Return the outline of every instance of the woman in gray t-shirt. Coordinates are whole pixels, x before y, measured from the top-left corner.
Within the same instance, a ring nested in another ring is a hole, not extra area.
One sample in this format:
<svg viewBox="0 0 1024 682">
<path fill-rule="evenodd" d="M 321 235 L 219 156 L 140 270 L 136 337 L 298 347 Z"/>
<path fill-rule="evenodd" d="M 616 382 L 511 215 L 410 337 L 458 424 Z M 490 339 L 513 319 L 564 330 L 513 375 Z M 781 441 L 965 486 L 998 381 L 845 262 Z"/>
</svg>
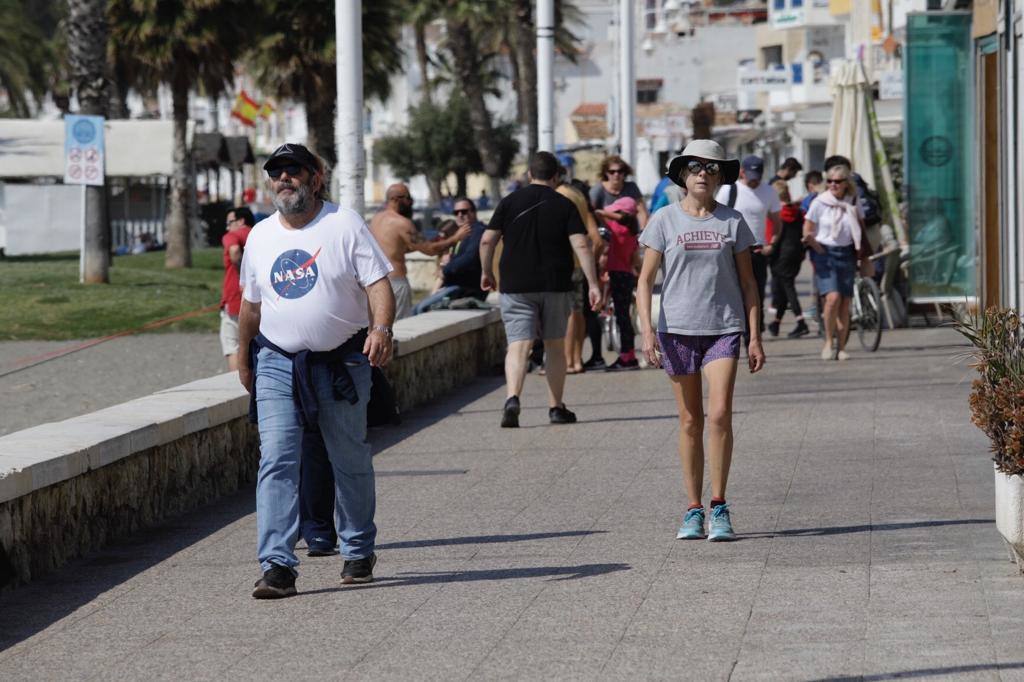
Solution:
<svg viewBox="0 0 1024 682">
<path fill-rule="evenodd" d="M 706 537 L 713 542 L 735 539 L 725 495 L 732 454 L 732 405 L 741 339 L 749 328 L 748 362 L 751 373 L 761 370 L 765 361 L 759 330 L 759 300 L 749 250 L 756 240 L 739 212 L 714 201 L 719 186 L 737 181 L 739 161 L 726 159 L 721 146 L 710 140 L 694 140 L 670 163 L 668 176 L 688 192 L 683 200 L 656 212 L 639 238 L 646 248 L 636 297 L 645 353 L 650 363 L 664 366 L 672 382 L 681 421 L 680 450 L 688 505 L 677 539 L 704 539 L 705 513 L 701 498 L 704 472 L 702 370 L 709 384 L 708 424 L 712 496 Z M 653 287 L 658 269 L 664 271 L 657 334 L 652 326 L 651 309 Z"/>
</svg>

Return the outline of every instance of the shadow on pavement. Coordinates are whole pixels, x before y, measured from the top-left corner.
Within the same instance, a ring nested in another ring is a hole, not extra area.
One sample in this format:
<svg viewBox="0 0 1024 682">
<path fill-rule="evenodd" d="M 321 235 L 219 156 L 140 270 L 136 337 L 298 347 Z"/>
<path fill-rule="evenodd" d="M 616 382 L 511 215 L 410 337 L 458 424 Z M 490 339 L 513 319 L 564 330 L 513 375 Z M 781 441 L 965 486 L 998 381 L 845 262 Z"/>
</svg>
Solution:
<svg viewBox="0 0 1024 682">
<path fill-rule="evenodd" d="M 1024 661 L 1017 662 L 965 665 L 911 670 L 865 675 L 818 678 L 810 682 L 871 682 L 895 679 L 926 677 L 950 676 L 974 672 L 989 671 L 1024 669 Z"/>
<path fill-rule="evenodd" d="M 964 519 L 960 520 L 942 520 L 895 523 L 866 524 L 851 526 L 828 527 L 816 528 L 790 529 L 759 533 L 745 533 L 741 536 L 748 539 L 778 537 L 808 537 L 825 536 L 880 531 L 894 531 L 910 529 L 938 527 L 961 525 L 993 524 L 995 519 Z"/>
<path fill-rule="evenodd" d="M 579 537 L 608 532 L 603 530 L 578 530 L 576 531 L 563 531 L 523 534 L 476 536 L 470 536 L 450 538 L 400 541 L 396 542 L 379 544 L 378 549 L 400 549 L 478 544 L 506 543 L 558 538 Z"/>
<path fill-rule="evenodd" d="M 139 531 L 130 537 L 115 541 L 103 549 L 72 561 L 67 565 L 28 584 L 0 594 L 0 611 L 4 625 L 0 632 L 0 652 L 33 635 L 73 613 L 96 598 L 174 555 L 203 540 L 255 511 L 255 491 L 250 487 L 207 506 Z"/>
<path fill-rule="evenodd" d="M 575 566 L 561 566 L 493 569 L 428 573 L 401 573 L 395 576 L 377 577 L 374 582 L 366 585 L 330 588 L 302 592 L 299 596 L 342 591 L 348 589 L 369 589 L 421 585 L 502 580 L 529 578 L 549 578 L 555 581 L 561 581 L 595 577 L 632 569 L 631 565 L 621 563 L 587 564 Z"/>
</svg>

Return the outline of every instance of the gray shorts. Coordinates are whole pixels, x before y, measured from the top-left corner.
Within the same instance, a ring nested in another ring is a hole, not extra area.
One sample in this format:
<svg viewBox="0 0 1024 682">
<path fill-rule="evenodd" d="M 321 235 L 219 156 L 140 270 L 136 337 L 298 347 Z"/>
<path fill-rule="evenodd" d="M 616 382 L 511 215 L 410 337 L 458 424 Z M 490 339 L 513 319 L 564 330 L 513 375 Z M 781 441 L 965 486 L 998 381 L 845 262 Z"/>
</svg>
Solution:
<svg viewBox="0 0 1024 682">
<path fill-rule="evenodd" d="M 548 340 L 565 338 L 569 316 L 572 309 L 573 292 L 537 292 L 535 293 L 501 293 L 500 298 L 500 308 L 508 343 L 538 339 Z"/>
<path fill-rule="evenodd" d="M 220 314 L 221 321 L 220 326 L 220 339 L 224 356 L 232 355 L 238 352 L 239 348 L 239 337 L 238 316 L 229 315 L 226 310 L 221 309 Z"/>
<path fill-rule="evenodd" d="M 405 277 L 388 277 L 393 290 L 396 304 L 395 320 L 399 320 L 411 315 L 413 306 L 412 301 L 412 289 L 409 280 Z"/>
</svg>

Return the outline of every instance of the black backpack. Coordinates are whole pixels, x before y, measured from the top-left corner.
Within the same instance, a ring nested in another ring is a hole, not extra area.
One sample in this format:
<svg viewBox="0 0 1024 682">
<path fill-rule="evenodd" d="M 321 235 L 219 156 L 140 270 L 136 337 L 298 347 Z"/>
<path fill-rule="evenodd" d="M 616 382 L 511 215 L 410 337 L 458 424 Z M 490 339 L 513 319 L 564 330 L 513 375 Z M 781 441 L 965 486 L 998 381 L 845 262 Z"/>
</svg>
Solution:
<svg viewBox="0 0 1024 682">
<path fill-rule="evenodd" d="M 867 228 L 882 223 L 882 211 L 880 201 L 878 194 L 871 189 L 861 175 L 853 172 L 852 177 L 857 188 L 858 198 L 858 204 L 864 214 L 864 221 Z"/>
</svg>

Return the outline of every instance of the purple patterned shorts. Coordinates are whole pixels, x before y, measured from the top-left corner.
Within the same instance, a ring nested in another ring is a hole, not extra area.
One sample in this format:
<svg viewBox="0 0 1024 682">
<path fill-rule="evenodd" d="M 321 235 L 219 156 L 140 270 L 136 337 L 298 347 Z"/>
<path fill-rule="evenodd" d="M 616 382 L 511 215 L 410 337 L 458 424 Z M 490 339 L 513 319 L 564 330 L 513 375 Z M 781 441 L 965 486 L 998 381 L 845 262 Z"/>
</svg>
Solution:
<svg viewBox="0 0 1024 682">
<path fill-rule="evenodd" d="M 698 374 L 703 366 L 712 361 L 725 358 L 739 359 L 741 333 L 731 333 L 719 335 L 705 335 L 695 336 L 658 332 L 658 336 L 662 352 L 662 364 L 669 376 Z"/>
</svg>

